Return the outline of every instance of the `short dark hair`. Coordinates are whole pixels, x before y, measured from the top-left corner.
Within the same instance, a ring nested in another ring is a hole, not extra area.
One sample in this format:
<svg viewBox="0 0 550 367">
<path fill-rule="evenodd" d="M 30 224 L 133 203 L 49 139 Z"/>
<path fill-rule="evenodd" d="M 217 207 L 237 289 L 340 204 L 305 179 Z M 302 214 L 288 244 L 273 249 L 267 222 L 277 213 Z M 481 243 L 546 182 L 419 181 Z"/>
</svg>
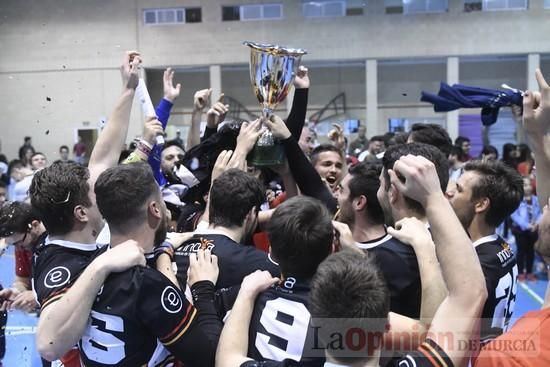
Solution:
<svg viewBox="0 0 550 367">
<path fill-rule="evenodd" d="M 369 140 L 369 143 L 377 141 L 380 142 L 385 142 L 385 138 L 386 139 L 384 135 L 374 135 L 376 136 L 372 136 Z"/>
<path fill-rule="evenodd" d="M 12 171 L 16 168 L 20 168 L 24 167 L 24 165 L 22 161 L 18 159 L 13 159 L 15 160 L 11 160 L 8 165 L 8 170 L 7 172 L 8 176 L 11 176 Z"/>
<path fill-rule="evenodd" d="M 261 205 L 265 200 L 265 194 L 261 182 L 250 174 L 237 169 L 230 169 L 214 180 L 210 189 L 209 222 L 214 225 L 218 226 L 233 227 L 241 227 L 247 215 L 253 207 L 259 210 Z"/>
<path fill-rule="evenodd" d="M 524 193 L 523 186 L 523 179 L 519 173 L 502 162 L 498 161 L 488 161 L 474 160 L 466 163 L 464 167 L 464 171 L 472 171 L 478 174 L 479 178 L 472 188 L 472 199 L 477 200 L 485 197 L 489 199 L 490 205 L 485 217 L 486 225 L 497 227 L 516 210 L 523 198 Z"/>
<path fill-rule="evenodd" d="M 97 179 L 94 189 L 96 196 L 96 200 L 99 211 L 113 230 L 125 232 L 132 226 L 145 220 L 147 215 L 143 207 L 149 198 L 156 194 L 161 199 L 159 190 L 151 169 L 149 165 L 145 163 L 134 163 L 130 164 L 120 165 L 108 169 L 101 173 Z"/>
<path fill-rule="evenodd" d="M 162 150 L 164 150 L 168 148 L 168 147 L 175 146 L 181 149 L 182 149 L 183 152 L 185 152 L 185 148 L 179 143 L 175 140 L 168 140 L 164 145 Z"/>
<path fill-rule="evenodd" d="M 369 218 L 376 224 L 384 224 L 384 214 L 377 197 L 377 192 L 380 186 L 380 181 L 379 177 L 382 170 L 382 165 L 377 163 L 362 162 L 354 166 L 350 167 L 349 172 L 351 178 L 349 181 L 350 199 L 358 197 L 362 195 L 366 197 L 367 201 L 368 209 L 366 212 Z"/>
<path fill-rule="evenodd" d="M 344 160 L 344 156 L 342 150 L 331 144 L 321 144 L 313 149 L 310 156 L 312 165 L 315 166 L 319 157 L 320 154 L 324 152 L 336 152 Z"/>
<path fill-rule="evenodd" d="M 65 149 L 65 150 L 69 151 L 69 150 L 68 146 L 64 145 L 62 145 L 61 147 L 60 145 L 59 152 L 60 152 Z"/>
<path fill-rule="evenodd" d="M 434 163 L 439 178 L 441 190 L 445 193 L 449 178 L 449 171 L 448 158 L 444 156 L 442 152 L 434 146 L 422 143 L 414 143 L 402 144 L 397 144 L 392 146 L 387 149 L 382 160 L 384 171 L 385 185 L 384 189 L 387 191 L 390 187 L 390 179 L 388 171 L 389 169 L 393 169 L 394 163 L 403 156 L 410 154 L 417 156 L 421 156 L 429 160 Z M 410 208 L 419 213 L 423 213 L 425 212 L 421 204 L 411 198 L 405 197 L 405 200 Z"/>
<path fill-rule="evenodd" d="M 277 261 L 284 276 L 295 276 L 301 278 L 310 278 L 315 272 L 318 266 L 332 251 L 333 233 L 333 228 L 330 215 L 325 205 L 315 199 L 304 196 L 297 196 L 286 201 L 276 208 L 267 227 L 267 231 L 273 257 Z"/>
<path fill-rule="evenodd" d="M 31 140 L 31 137 L 29 136 L 25 136 L 24 139 L 25 142 L 27 142 Z"/>
<path fill-rule="evenodd" d="M 470 139 L 468 137 L 462 136 L 458 136 L 455 140 L 454 144 L 458 146 L 462 146 L 462 143 L 466 142 L 470 142 Z"/>
<path fill-rule="evenodd" d="M 360 328 L 371 336 L 382 339 L 387 323 L 390 306 L 390 296 L 382 276 L 372 258 L 349 250 L 344 250 L 329 256 L 320 264 L 316 273 L 311 282 L 308 307 L 312 317 L 312 324 L 320 329 L 321 340 L 327 334 L 323 332 L 324 327 L 329 332 L 354 328 Z M 365 351 L 365 355 L 356 357 L 340 357 L 336 355 L 330 355 L 338 362 L 348 364 L 372 358 Z M 380 345 L 382 340 L 378 340 L 375 344 Z"/>
<path fill-rule="evenodd" d="M 29 225 L 35 220 L 41 220 L 37 212 L 30 204 L 22 202 L 5 202 L 0 208 L 0 238 L 8 237 L 16 233 L 24 233 L 29 229 Z"/>
<path fill-rule="evenodd" d="M 415 142 L 428 144 L 436 147 L 441 150 L 444 155 L 448 157 L 450 153 L 452 145 L 452 141 L 448 133 L 444 128 L 437 124 L 433 124 L 415 123 L 411 129 L 410 138 Z"/>
<path fill-rule="evenodd" d="M 54 235 L 62 235 L 71 231 L 74 224 L 74 216 L 73 211 L 75 206 L 80 205 L 89 207 L 93 205 L 88 195 L 90 187 L 88 183 L 89 175 L 88 169 L 73 162 L 62 162 L 58 161 L 47 167 L 35 173 L 29 189 L 32 205 L 38 212 L 49 234 Z"/>
<path fill-rule="evenodd" d="M 480 154 L 480 158 L 483 155 L 495 154 L 495 155 L 498 160 L 499 153 L 498 155 L 498 151 L 495 146 L 489 145 L 485 145 L 487 146 L 484 146 Z"/>
</svg>

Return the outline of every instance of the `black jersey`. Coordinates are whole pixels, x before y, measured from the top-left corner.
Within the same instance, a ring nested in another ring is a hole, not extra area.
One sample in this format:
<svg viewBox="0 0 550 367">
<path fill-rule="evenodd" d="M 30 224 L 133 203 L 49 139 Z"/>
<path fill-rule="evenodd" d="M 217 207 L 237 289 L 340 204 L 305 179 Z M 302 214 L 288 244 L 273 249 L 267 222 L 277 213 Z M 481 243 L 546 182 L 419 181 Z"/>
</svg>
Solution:
<svg viewBox="0 0 550 367">
<path fill-rule="evenodd" d="M 240 284 L 245 276 L 257 270 L 266 270 L 276 277 L 280 277 L 280 271 L 278 265 L 272 261 L 267 253 L 250 246 L 245 246 L 238 243 L 223 234 L 195 234 L 191 239 L 183 243 L 174 254 L 174 261 L 177 268 L 177 278 L 182 289 L 185 289 L 187 281 L 187 270 L 189 266 L 189 254 L 198 252 L 199 249 L 209 249 L 218 257 L 219 275 L 216 286 L 217 289 L 225 288 Z"/>
<path fill-rule="evenodd" d="M 156 270 L 148 267 L 137 266 L 123 272 L 110 274 L 101 288 L 93 305 L 88 325 L 79 343 L 80 356 L 84 366 L 90 367 L 111 365 L 116 366 L 162 366 L 171 360 L 168 350 L 179 360 L 192 367 L 213 366 L 216 347 L 222 325 L 213 305 L 214 289 L 212 282 L 205 281 L 196 283 L 192 289 L 195 306 L 191 305 L 180 291 L 166 277 Z"/>
<path fill-rule="evenodd" d="M 368 253 L 375 255 L 375 261 L 383 275 L 391 297 L 390 311 L 409 317 L 418 319 L 420 317 L 421 295 L 421 282 L 417 259 L 416 255 L 412 247 L 390 236 L 387 236 L 375 246 L 368 249 Z"/>
<path fill-rule="evenodd" d="M 431 339 L 426 339 L 426 341 L 420 345 L 416 351 L 411 352 L 400 358 L 391 361 L 387 366 L 390 367 L 452 367 L 453 365 L 452 361 L 441 347 Z M 261 361 L 251 360 L 241 364 L 241 367 L 295 367 L 302 366 L 302 364 L 291 360 L 275 361 Z M 339 365 L 330 364 L 331 367 L 335 367 Z"/>
<path fill-rule="evenodd" d="M 321 366 L 324 362 L 324 349 L 319 348 L 315 349 L 315 331 L 311 324 L 311 315 L 307 308 L 310 288 L 309 282 L 299 281 L 289 276 L 282 282 L 269 288 L 258 296 L 255 303 L 249 330 L 249 339 L 248 356 L 256 361 L 269 360 L 283 361 L 287 359 L 299 362 L 301 366 Z M 222 292 L 233 292 L 233 296 L 237 294 L 233 288 Z"/>
<path fill-rule="evenodd" d="M 477 254 L 485 277 L 488 294 L 488 297 L 482 312 L 482 321 L 480 335 L 481 342 L 485 343 L 497 337 L 507 330 L 514 308 L 516 298 L 518 269 L 515 256 L 510 247 L 501 237 L 495 234 L 480 239 L 474 242 L 475 249 Z"/>
<path fill-rule="evenodd" d="M 33 255 L 32 278 L 32 286 L 37 298 L 38 303 L 44 308 L 62 297 L 77 279 L 94 257 L 100 253 L 105 251 L 106 247 L 101 248 L 98 244 L 84 244 L 60 240 L 50 241 L 46 238 L 44 242 L 38 245 L 35 249 Z"/>
</svg>

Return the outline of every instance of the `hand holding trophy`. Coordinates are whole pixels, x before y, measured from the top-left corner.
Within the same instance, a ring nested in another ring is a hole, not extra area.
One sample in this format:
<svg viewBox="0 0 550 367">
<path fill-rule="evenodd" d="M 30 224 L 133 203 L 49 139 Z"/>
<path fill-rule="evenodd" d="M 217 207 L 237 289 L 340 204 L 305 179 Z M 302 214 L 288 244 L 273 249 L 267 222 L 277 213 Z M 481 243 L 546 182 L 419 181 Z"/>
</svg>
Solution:
<svg viewBox="0 0 550 367">
<path fill-rule="evenodd" d="M 276 106 L 285 99 L 291 88 L 302 57 L 307 51 L 300 49 L 294 49 L 282 47 L 276 45 L 262 44 L 247 41 L 243 43 L 251 48 L 250 63 L 250 75 L 255 94 L 262 107 L 262 118 L 269 118 Z M 249 163 L 254 166 L 269 166 L 282 164 L 285 158 L 284 147 L 275 140 L 270 130 L 266 130 L 257 141 L 249 157 Z"/>
</svg>

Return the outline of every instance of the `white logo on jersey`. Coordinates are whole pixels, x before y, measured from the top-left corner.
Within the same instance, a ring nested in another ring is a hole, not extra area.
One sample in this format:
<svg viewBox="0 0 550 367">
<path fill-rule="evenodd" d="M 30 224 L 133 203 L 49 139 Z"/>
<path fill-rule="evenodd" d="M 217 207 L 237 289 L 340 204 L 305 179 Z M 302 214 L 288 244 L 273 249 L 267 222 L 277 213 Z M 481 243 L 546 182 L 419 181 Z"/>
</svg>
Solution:
<svg viewBox="0 0 550 367">
<path fill-rule="evenodd" d="M 398 366 L 401 367 L 415 367 L 417 366 L 415 361 L 410 355 L 406 355 L 406 360 L 400 360 Z"/>
<path fill-rule="evenodd" d="M 163 291 L 161 297 L 161 304 L 164 309 L 168 312 L 173 314 L 178 312 L 182 309 L 183 305 L 182 300 L 180 296 L 176 290 L 171 286 L 167 286 Z"/>
<path fill-rule="evenodd" d="M 44 285 L 48 288 L 55 288 L 60 287 L 68 283 L 70 279 L 71 275 L 70 271 L 65 267 L 59 266 L 50 270 L 46 275 L 44 281 Z"/>
<path fill-rule="evenodd" d="M 292 289 L 296 282 L 296 279 L 292 277 L 290 277 L 286 279 L 284 283 L 284 287 L 287 288 Z"/>
</svg>

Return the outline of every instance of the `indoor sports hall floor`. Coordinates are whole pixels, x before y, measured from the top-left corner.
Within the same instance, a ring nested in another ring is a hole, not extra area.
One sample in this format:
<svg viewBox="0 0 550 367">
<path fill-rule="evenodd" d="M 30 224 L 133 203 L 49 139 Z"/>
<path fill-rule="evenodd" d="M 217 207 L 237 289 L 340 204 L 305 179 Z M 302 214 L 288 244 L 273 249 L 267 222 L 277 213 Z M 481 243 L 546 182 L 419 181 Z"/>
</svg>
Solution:
<svg viewBox="0 0 550 367">
<path fill-rule="evenodd" d="M 35 348 L 35 327 L 37 323 L 37 316 L 29 315 L 19 311 L 13 311 L 9 313 L 6 334 L 6 354 L 3 360 L 3 367 L 38 367 L 42 366 Z M 539 309 L 542 305 L 547 284 L 547 281 L 538 280 L 537 282 L 519 283 L 518 288 L 514 314 L 512 322 L 525 313 L 531 310 Z M 0 281 L 4 287 L 8 287 L 12 284 L 14 275 L 14 263 L 13 246 L 10 246 L 4 255 L 0 259 Z"/>
</svg>

